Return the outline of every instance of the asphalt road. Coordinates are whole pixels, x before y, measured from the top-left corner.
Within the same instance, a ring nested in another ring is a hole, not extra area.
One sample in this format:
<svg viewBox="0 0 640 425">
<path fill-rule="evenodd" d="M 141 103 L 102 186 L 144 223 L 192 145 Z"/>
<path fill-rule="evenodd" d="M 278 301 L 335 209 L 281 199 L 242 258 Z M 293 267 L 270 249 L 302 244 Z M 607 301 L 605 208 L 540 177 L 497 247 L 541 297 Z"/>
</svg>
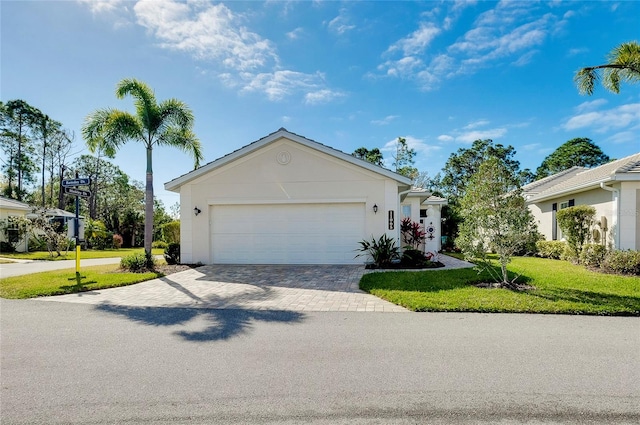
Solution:
<svg viewBox="0 0 640 425">
<path fill-rule="evenodd" d="M 4 424 L 157 424 L 207 423 L 424 424 L 556 424 L 640 424 L 640 318 L 618 318 L 539 315 L 325 313 L 303 314 L 292 312 L 115 307 L 43 302 L 32 300 L 0 300 L 0 422 Z"/>
</svg>

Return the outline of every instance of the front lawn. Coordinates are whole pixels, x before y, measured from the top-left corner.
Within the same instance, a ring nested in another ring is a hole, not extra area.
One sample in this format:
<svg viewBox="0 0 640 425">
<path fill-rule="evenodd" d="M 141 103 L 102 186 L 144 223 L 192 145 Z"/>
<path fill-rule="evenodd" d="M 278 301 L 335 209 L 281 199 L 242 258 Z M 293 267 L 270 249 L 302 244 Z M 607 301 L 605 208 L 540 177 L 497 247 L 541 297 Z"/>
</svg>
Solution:
<svg viewBox="0 0 640 425">
<path fill-rule="evenodd" d="M 80 274 L 81 278 L 78 285 L 74 269 L 58 270 L 0 279 L 0 297 L 16 299 L 31 298 L 40 296 L 59 295 L 129 285 L 164 276 L 161 272 L 131 273 L 119 271 L 119 264 L 101 266 L 83 267 Z"/>
<path fill-rule="evenodd" d="M 36 260 L 49 260 L 53 261 L 64 260 L 75 260 L 75 249 L 71 249 L 65 256 L 63 250 L 61 257 L 54 253 L 52 258 L 48 252 L 49 251 L 40 251 L 24 253 L 0 253 L 0 257 L 19 259 Z M 144 248 L 122 248 L 118 249 L 92 250 L 81 250 L 80 258 L 83 259 L 110 258 L 124 257 L 132 254 L 144 252 Z M 164 251 L 163 249 L 155 248 L 151 250 L 153 255 L 162 255 Z"/>
<path fill-rule="evenodd" d="M 516 257 L 510 265 L 509 270 L 520 275 L 523 280 L 536 289 L 520 292 L 503 289 L 490 289 L 475 287 L 474 283 L 491 281 L 487 275 L 479 275 L 472 269 L 436 270 L 420 272 L 399 272 L 371 273 L 364 275 L 360 283 L 361 289 L 379 297 L 414 311 L 503 312 L 614 315 L 640 315 L 640 278 L 597 273 L 564 261 L 527 257 Z"/>
</svg>

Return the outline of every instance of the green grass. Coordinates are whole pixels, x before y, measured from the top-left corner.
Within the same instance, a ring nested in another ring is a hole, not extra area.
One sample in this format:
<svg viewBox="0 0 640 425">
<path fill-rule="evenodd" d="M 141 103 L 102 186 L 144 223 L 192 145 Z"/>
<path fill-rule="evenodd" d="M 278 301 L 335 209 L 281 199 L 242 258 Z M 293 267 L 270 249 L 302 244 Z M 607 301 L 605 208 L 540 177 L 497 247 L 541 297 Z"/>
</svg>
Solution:
<svg viewBox="0 0 640 425">
<path fill-rule="evenodd" d="M 75 269 L 66 269 L 0 279 L 0 297 L 4 298 L 19 299 L 43 296 L 67 294 L 129 285 L 164 276 L 159 272 L 136 273 L 118 272 L 119 265 L 112 265 L 85 267 L 81 269 L 79 285 L 75 273 Z"/>
<path fill-rule="evenodd" d="M 12 259 L 45 260 L 55 261 L 64 260 L 75 260 L 75 250 L 70 250 L 65 256 L 63 251 L 59 257 L 54 253 L 54 257 L 51 257 L 47 251 L 41 251 L 25 253 L 0 253 L 1 257 Z M 81 250 L 81 259 L 112 258 L 123 257 L 135 253 L 144 252 L 144 248 L 122 248 L 118 249 L 94 250 Z M 163 249 L 152 249 L 152 255 L 162 255 L 164 251 Z"/>
<path fill-rule="evenodd" d="M 486 274 L 479 275 L 472 269 L 442 270 L 435 271 L 371 273 L 363 276 L 359 287 L 374 295 L 414 311 L 502 312 L 610 315 L 640 315 L 640 277 L 610 275 L 593 272 L 565 261 L 526 257 L 516 257 L 509 266 L 509 271 L 521 275 L 521 280 L 536 288 L 531 290 L 519 292 L 503 289 L 490 289 L 475 287 L 474 283 L 492 281 Z"/>
</svg>

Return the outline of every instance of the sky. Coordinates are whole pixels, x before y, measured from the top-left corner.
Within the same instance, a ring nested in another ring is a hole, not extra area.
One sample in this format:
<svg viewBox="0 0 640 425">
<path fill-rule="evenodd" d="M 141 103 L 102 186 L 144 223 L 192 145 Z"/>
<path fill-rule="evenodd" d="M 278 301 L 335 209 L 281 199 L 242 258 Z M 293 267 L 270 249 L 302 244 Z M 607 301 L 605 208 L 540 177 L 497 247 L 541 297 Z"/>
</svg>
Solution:
<svg viewBox="0 0 640 425">
<path fill-rule="evenodd" d="M 522 168 L 536 169 L 547 155 L 573 137 L 588 137 L 613 159 L 640 152 L 640 85 L 623 85 L 617 95 L 598 87 L 592 96 L 579 95 L 572 78 L 580 67 L 602 64 L 613 47 L 627 41 L 640 40 L 640 1 L 434 1 L 412 2 L 372 1 L 253 1 L 235 2 L 134 0 L 91 1 L 0 1 L 0 100 L 24 99 L 75 133 L 74 155 L 88 154 L 80 129 L 86 116 L 98 108 L 116 108 L 134 112 L 132 99 L 116 99 L 114 86 L 123 78 L 138 78 L 153 88 L 159 101 L 175 97 L 189 105 L 195 116 L 195 131 L 202 144 L 206 164 L 282 128 L 350 154 L 359 147 L 380 148 L 390 168 L 397 138 L 402 136 L 417 153 L 414 166 L 432 176 L 440 172 L 449 156 L 461 148 L 469 148 L 475 139 L 491 139 L 496 143 L 514 146 Z M 167 208 L 179 201 L 179 195 L 164 190 L 164 183 L 194 169 L 191 157 L 173 147 L 159 147 L 154 150 L 154 189 Z M 142 144 L 131 142 L 121 148 L 113 161 L 135 180 L 145 181 L 145 153 Z"/>
</svg>

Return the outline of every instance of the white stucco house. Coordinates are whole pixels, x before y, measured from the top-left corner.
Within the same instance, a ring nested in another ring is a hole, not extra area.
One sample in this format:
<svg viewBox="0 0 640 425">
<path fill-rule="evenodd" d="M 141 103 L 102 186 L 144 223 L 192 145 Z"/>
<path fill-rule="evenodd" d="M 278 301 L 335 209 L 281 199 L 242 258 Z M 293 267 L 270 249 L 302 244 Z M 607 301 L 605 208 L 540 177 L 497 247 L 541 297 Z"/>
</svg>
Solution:
<svg viewBox="0 0 640 425">
<path fill-rule="evenodd" d="M 13 216 L 21 217 L 25 217 L 32 212 L 33 208 L 27 204 L 10 198 L 0 197 L 0 220 L 4 221 Z M 8 229 L 7 236 L 4 231 L 0 231 L 0 241 L 11 242 L 18 252 L 25 252 L 28 248 L 28 237 L 23 237 L 21 241 L 16 239 L 17 229 L 13 235 L 12 229 Z"/>
<path fill-rule="evenodd" d="M 362 264 L 366 259 L 356 256 L 360 241 L 385 234 L 399 241 L 399 230 L 403 204 L 410 207 L 404 211 L 414 218 L 420 220 L 421 202 L 428 200 L 428 193 L 411 194 L 411 179 L 281 128 L 275 132 L 165 184 L 166 189 L 180 194 L 181 260 L 186 263 L 226 264 Z M 439 209 L 437 203 L 431 208 L 431 213 Z"/>
<path fill-rule="evenodd" d="M 523 187 L 525 199 L 537 222 L 539 231 L 549 240 L 562 240 L 562 233 L 556 222 L 556 212 L 561 209 L 576 205 L 590 205 L 596 209 L 596 221 L 600 224 L 593 228 L 596 239 L 616 249 L 625 249 L 640 250 L 640 153 L 638 153 L 591 169 L 575 167 L 529 184 Z"/>
</svg>

